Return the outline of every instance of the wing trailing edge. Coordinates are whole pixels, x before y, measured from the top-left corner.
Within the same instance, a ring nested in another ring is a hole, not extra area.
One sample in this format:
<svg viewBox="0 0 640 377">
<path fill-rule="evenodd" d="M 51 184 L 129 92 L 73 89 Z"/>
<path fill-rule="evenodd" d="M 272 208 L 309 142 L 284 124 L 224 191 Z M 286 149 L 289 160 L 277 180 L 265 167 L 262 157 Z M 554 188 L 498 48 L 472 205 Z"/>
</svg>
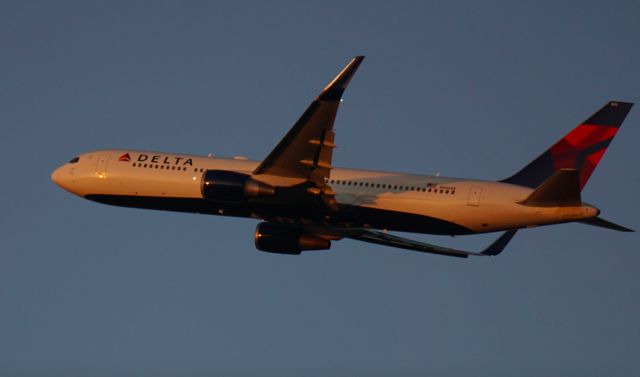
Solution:
<svg viewBox="0 0 640 377">
<path fill-rule="evenodd" d="M 471 256 L 495 256 L 501 253 L 516 233 L 518 230 L 511 230 L 507 231 L 481 252 L 474 252 L 445 247 L 421 242 L 393 235 L 380 231 L 365 229 L 342 229 L 335 232 L 339 235 L 346 238 L 398 248 L 441 255 L 464 258 Z"/>
</svg>

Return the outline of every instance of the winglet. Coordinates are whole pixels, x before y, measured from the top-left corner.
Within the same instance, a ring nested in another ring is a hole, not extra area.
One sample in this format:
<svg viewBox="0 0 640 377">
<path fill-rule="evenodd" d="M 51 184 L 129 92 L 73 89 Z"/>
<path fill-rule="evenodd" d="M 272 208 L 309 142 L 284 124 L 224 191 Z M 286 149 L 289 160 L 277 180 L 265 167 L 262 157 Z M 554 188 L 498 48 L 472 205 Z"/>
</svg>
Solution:
<svg viewBox="0 0 640 377">
<path fill-rule="evenodd" d="M 495 256 L 501 253 L 514 236 L 518 230 L 510 230 L 507 231 L 483 251 L 479 254 L 489 256 Z"/>
<path fill-rule="evenodd" d="M 322 92 L 317 99 L 321 101 L 339 101 L 351 79 L 364 59 L 364 56 L 355 56 L 350 62 L 336 77 Z"/>
</svg>

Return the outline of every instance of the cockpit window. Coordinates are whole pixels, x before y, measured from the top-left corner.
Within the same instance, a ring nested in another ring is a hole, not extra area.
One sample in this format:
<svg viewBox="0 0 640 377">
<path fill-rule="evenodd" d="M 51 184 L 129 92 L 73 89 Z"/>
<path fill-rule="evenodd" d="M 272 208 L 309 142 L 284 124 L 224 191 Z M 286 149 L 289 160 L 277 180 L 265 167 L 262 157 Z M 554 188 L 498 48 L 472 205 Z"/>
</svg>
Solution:
<svg viewBox="0 0 640 377">
<path fill-rule="evenodd" d="M 73 158 L 68 162 L 72 164 L 74 163 L 77 163 L 79 161 L 79 157 L 75 157 Z"/>
</svg>

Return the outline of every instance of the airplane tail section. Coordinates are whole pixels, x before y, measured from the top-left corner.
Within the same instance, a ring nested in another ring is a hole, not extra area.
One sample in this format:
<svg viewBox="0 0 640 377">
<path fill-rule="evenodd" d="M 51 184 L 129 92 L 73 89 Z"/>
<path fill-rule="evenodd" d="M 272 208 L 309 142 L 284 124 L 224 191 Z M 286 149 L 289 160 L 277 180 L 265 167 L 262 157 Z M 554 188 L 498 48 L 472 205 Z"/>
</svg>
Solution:
<svg viewBox="0 0 640 377">
<path fill-rule="evenodd" d="M 590 225 L 623 232 L 634 232 L 634 230 L 625 227 L 611 222 L 606 220 L 599 217 L 595 217 L 588 219 L 580 220 L 579 222 Z"/>
<path fill-rule="evenodd" d="M 514 175 L 502 181 L 502 182 L 534 188 L 538 187 L 557 172 L 563 169 L 576 169 L 579 173 L 579 189 L 582 190 L 619 129 L 634 103 L 612 101 L 608 103 L 593 115 L 570 132 L 546 151 Z"/>
<path fill-rule="evenodd" d="M 579 182 L 580 174 L 578 170 L 572 169 L 561 169 L 536 188 L 525 200 L 520 203 L 527 206 L 546 207 L 579 206 L 582 204 Z"/>
</svg>

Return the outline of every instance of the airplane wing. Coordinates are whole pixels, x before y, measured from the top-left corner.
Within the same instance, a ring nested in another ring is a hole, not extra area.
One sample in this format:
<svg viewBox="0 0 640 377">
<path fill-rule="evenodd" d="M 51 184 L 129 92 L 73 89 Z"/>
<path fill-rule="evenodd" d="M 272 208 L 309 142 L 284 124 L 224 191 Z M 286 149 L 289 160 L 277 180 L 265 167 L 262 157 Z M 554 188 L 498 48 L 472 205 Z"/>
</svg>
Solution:
<svg viewBox="0 0 640 377">
<path fill-rule="evenodd" d="M 264 175 L 276 176 L 288 178 L 297 178 L 313 183 L 315 187 L 310 192 L 317 195 L 323 194 L 332 195 L 330 188 L 325 185 L 325 179 L 329 177 L 331 166 L 333 149 L 335 149 L 333 125 L 342 95 L 354 74 L 365 57 L 356 55 L 349 63 L 309 106 L 299 119 L 285 136 L 256 169 L 253 174 L 257 176 Z M 335 207 L 335 200 L 331 199 L 329 203 L 331 207 Z"/>
<path fill-rule="evenodd" d="M 448 256 L 466 258 L 469 256 L 494 256 L 500 254 L 513 237 L 518 230 L 509 230 L 504 233 L 483 251 L 479 252 L 473 252 L 444 247 L 420 242 L 378 231 L 367 229 L 334 229 L 336 235 L 361 241 L 373 243 L 393 247 L 411 250 Z"/>
</svg>

